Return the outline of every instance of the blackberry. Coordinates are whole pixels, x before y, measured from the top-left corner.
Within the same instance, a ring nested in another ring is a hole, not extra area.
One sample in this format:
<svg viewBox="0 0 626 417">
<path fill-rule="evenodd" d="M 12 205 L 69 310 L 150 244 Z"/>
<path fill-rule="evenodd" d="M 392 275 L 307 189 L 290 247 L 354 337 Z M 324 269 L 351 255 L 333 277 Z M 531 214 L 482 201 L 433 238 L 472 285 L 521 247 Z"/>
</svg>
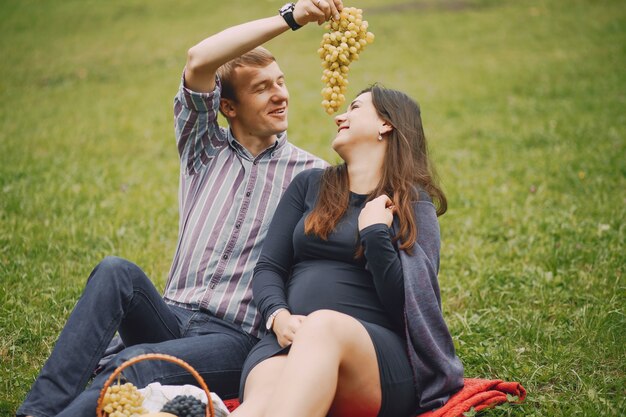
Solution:
<svg viewBox="0 0 626 417">
<path fill-rule="evenodd" d="M 195 397 L 188 395 L 178 395 L 164 405 L 160 411 L 170 413 L 175 415 L 178 417 L 204 417 L 206 414 L 206 405 Z"/>
</svg>

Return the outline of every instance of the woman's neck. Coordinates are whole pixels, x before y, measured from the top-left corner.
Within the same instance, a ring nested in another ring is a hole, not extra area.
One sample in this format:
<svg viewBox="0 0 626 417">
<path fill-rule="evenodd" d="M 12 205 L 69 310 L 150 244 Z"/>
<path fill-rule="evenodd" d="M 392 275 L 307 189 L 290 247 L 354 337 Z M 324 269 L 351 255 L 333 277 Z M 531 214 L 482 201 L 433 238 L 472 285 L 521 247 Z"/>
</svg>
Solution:
<svg viewBox="0 0 626 417">
<path fill-rule="evenodd" d="M 357 162 L 350 162 L 347 166 L 350 188 L 351 191 L 357 194 L 370 194 L 378 185 L 381 178 L 381 171 L 382 165 L 372 164 L 372 160 L 363 159 Z"/>
</svg>

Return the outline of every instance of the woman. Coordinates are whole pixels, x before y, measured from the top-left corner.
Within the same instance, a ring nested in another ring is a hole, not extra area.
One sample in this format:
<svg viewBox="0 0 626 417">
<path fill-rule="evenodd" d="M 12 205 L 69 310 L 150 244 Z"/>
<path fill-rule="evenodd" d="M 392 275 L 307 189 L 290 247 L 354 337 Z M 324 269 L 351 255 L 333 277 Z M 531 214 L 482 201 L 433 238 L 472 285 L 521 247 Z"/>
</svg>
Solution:
<svg viewBox="0 0 626 417">
<path fill-rule="evenodd" d="M 286 191 L 274 216 L 253 280 L 253 292 L 257 307 L 267 321 L 268 334 L 251 352 L 244 366 L 241 397 L 245 400 L 232 416 L 312 417 L 316 416 L 405 417 L 440 406 L 463 385 L 462 365 L 455 354 L 451 338 L 441 313 L 437 276 L 439 261 L 439 232 L 437 216 L 446 212 L 446 198 L 433 179 L 418 105 L 405 94 L 376 85 L 359 94 L 345 114 L 336 117 L 338 132 L 331 146 L 346 163 L 331 168 L 306 171 L 297 176 Z"/>
</svg>

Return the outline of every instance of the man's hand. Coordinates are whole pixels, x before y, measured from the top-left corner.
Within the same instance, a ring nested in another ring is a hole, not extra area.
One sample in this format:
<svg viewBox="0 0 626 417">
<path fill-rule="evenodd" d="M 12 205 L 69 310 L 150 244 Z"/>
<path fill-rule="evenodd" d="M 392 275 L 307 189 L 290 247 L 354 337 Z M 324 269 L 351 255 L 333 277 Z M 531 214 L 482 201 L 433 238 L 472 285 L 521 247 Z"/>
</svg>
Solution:
<svg viewBox="0 0 626 417">
<path fill-rule="evenodd" d="M 339 20 L 339 13 L 343 8 L 342 0 L 299 0 L 296 4 L 293 14 L 294 19 L 299 25 L 303 26 L 311 22 L 316 22 L 320 25 L 332 18 Z"/>
<path fill-rule="evenodd" d="M 361 211 L 358 220 L 358 227 L 360 231 L 369 226 L 375 224 L 386 224 L 388 228 L 391 226 L 395 209 L 393 202 L 388 196 L 384 194 L 368 202 Z"/>
<path fill-rule="evenodd" d="M 306 316 L 298 315 L 293 315 L 286 309 L 279 312 L 275 317 L 272 329 L 277 337 L 278 342 L 281 347 L 285 347 L 292 344 L 296 333 L 302 323 L 306 318 Z"/>
</svg>

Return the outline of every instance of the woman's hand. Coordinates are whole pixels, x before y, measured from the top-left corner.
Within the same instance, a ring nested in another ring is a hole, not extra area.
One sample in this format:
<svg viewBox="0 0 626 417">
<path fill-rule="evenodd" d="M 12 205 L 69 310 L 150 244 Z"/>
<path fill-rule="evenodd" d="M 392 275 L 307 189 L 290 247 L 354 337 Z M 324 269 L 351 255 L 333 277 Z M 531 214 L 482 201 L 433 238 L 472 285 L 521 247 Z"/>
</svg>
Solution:
<svg viewBox="0 0 626 417">
<path fill-rule="evenodd" d="M 388 196 L 384 194 L 368 202 L 361 211 L 358 220 L 358 227 L 360 231 L 369 226 L 375 224 L 386 224 L 388 228 L 391 226 L 395 209 L 393 202 Z"/>
<path fill-rule="evenodd" d="M 306 318 L 306 316 L 298 315 L 292 315 L 287 309 L 280 311 L 276 316 L 272 328 L 273 331 L 277 337 L 278 342 L 281 347 L 285 347 L 292 344 L 296 333 L 302 323 Z"/>
</svg>

